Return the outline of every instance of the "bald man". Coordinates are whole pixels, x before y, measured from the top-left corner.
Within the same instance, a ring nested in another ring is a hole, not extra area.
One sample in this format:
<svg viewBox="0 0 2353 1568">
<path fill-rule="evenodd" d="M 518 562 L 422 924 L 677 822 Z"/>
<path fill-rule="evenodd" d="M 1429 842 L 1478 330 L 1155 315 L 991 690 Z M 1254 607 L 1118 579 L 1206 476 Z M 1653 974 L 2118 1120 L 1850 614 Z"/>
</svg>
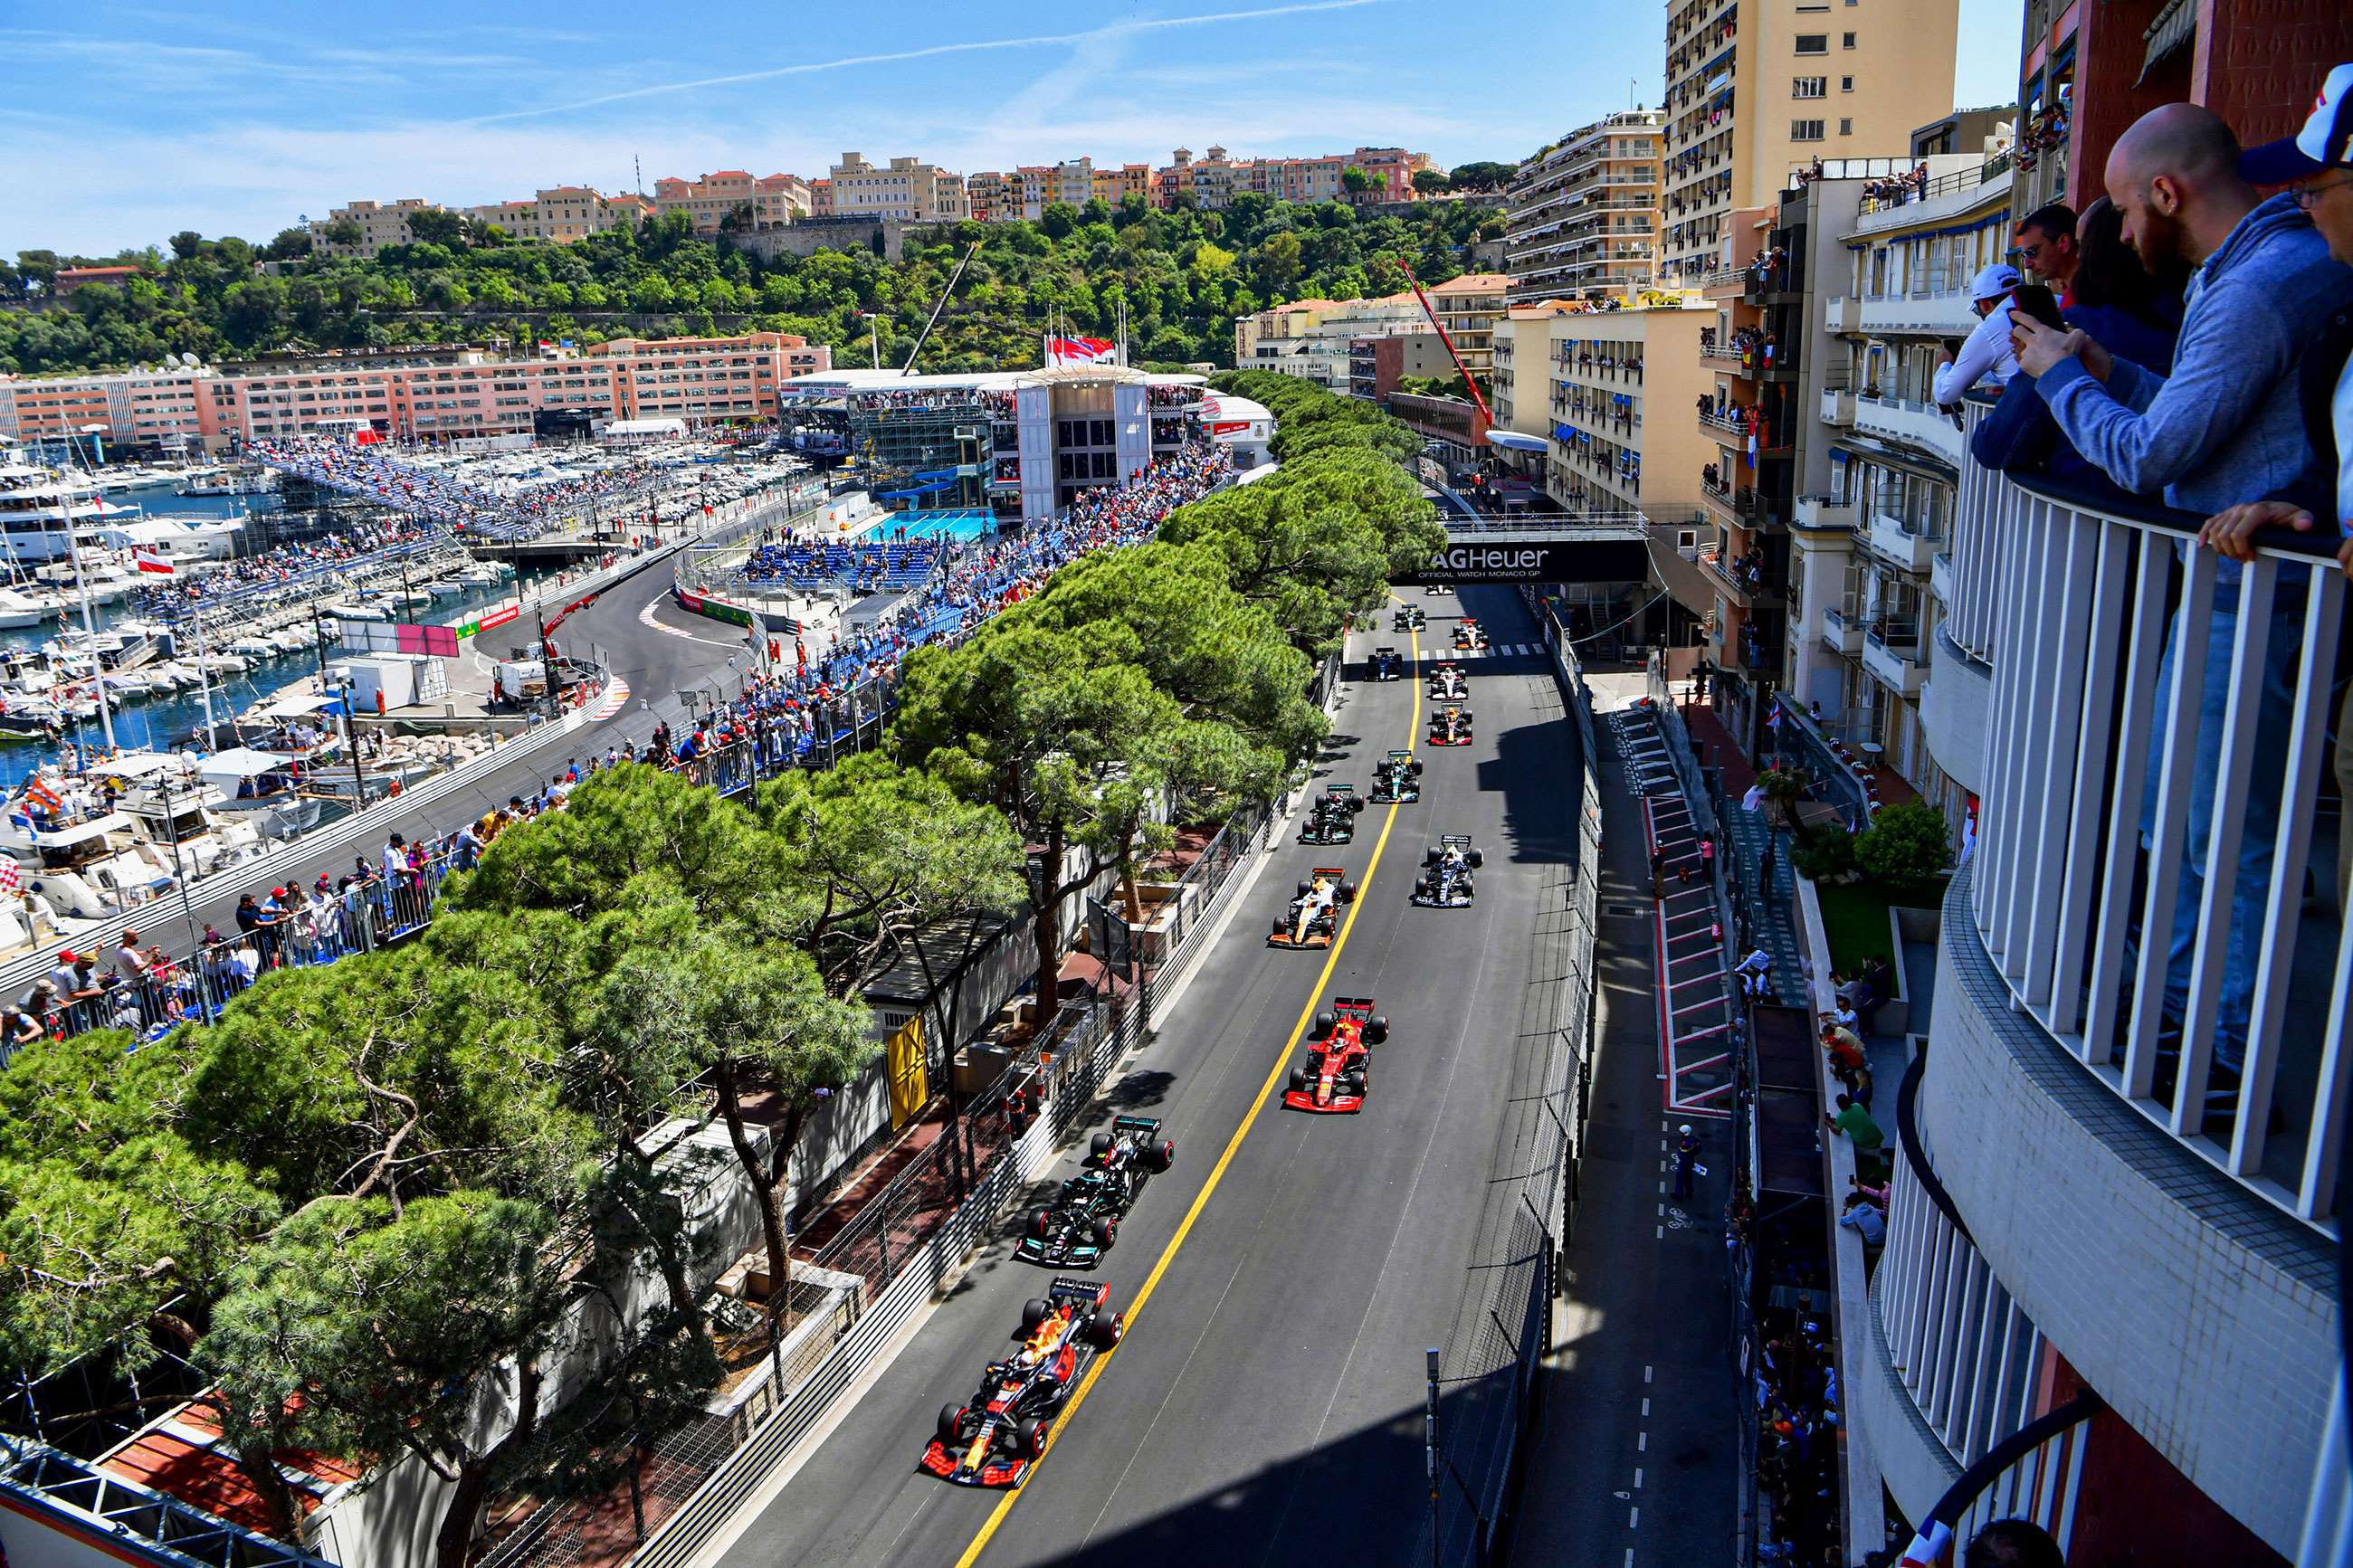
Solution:
<svg viewBox="0 0 2353 1568">
<path fill-rule="evenodd" d="M 2292 487 L 2313 459 L 2297 400 L 2300 358 L 2335 312 L 2353 299 L 2353 271 L 2336 260 L 2291 194 L 2263 200 L 2240 174 L 2238 141 L 2218 116 L 2197 105 L 2171 104 L 2143 116 L 2116 142 L 2103 171 L 2108 195 L 2123 217 L 2124 237 L 2155 274 L 2177 261 L 2193 268 L 2173 370 L 2164 376 L 2109 353 L 2079 331 L 2061 332 L 2016 316 L 2014 337 L 2019 363 L 2076 449 L 2122 488 L 2205 516 Z M 2272 881 L 2291 692 L 2287 682 L 2301 633 L 2303 574 L 2288 573 L 2274 607 L 2259 700 L 2255 759 L 2244 795 L 2239 858 L 2213 1039 L 2215 1088 L 2233 1088 L 2246 1042 L 2254 956 Z M 2212 610 L 2203 626 L 2186 626 L 2177 613 L 2158 677 L 2158 703 L 2168 702 L 2177 659 L 2200 658 L 2206 672 L 2189 787 L 2183 869 L 2169 928 L 2163 1029 L 2182 1028 L 2204 886 L 2239 613 L 2240 563 L 2220 562 Z M 2159 757 L 2153 757 L 2140 816 L 2143 846 L 2154 847 Z"/>
</svg>

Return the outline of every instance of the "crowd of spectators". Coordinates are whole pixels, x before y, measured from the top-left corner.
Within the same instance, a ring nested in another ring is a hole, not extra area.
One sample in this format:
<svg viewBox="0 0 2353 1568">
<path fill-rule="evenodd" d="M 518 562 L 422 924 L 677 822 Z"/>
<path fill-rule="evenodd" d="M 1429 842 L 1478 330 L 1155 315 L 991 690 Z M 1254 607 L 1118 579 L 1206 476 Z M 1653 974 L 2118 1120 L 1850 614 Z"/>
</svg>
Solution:
<svg viewBox="0 0 2353 1568">
<path fill-rule="evenodd" d="M 483 485 L 433 466 L 404 460 L 384 443 L 353 443 L 323 435 L 249 441 L 248 453 L 268 465 L 341 492 L 355 495 L 429 524 L 502 541 L 529 540 L 590 508 L 613 513 L 617 523 L 668 481 L 672 470 L 639 459 L 543 482 L 520 481 L 504 489 Z"/>
<path fill-rule="evenodd" d="M 408 518 L 396 516 L 369 521 L 315 539 L 283 543 L 252 555 L 235 558 L 200 573 L 142 584 L 133 599 L 142 614 L 173 616 L 196 611 L 226 600 L 238 599 L 330 570 L 343 569 L 384 552 L 437 538 L 438 531 Z"/>
</svg>

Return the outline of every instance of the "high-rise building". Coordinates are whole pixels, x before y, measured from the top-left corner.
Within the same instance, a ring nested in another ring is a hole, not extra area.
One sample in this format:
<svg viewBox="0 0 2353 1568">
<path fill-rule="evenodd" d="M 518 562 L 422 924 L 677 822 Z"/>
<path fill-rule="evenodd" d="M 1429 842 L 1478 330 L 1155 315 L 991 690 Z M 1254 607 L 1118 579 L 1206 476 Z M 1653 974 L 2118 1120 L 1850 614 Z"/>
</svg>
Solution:
<svg viewBox="0 0 2353 1568">
<path fill-rule="evenodd" d="M 1495 327 L 1504 312 L 1509 278 L 1499 273 L 1467 273 L 1425 288 L 1433 311 L 1466 370 L 1483 382 L 1492 371 L 1492 342 Z"/>
<path fill-rule="evenodd" d="M 1663 270 L 1669 277 L 1695 282 L 1730 266 L 1735 231 L 1760 220 L 1791 173 L 1817 159 L 1893 153 L 1915 125 L 1949 111 L 1958 0 L 1890 0 L 1868 7 L 1823 0 L 1688 0 L 1670 12 L 1666 34 Z"/>
<path fill-rule="evenodd" d="M 831 216 L 842 217 L 892 218 L 913 223 L 957 222 L 972 216 L 962 177 L 910 156 L 892 157 L 887 167 L 872 165 L 856 152 L 848 152 L 830 171 Z"/>
<path fill-rule="evenodd" d="M 1506 197 L 1506 268 L 1513 304 L 1556 299 L 1597 299 L 1622 295 L 1655 281 L 1658 267 L 1662 115 L 1657 110 L 1619 112 L 1569 132 L 1523 162 Z"/>
</svg>

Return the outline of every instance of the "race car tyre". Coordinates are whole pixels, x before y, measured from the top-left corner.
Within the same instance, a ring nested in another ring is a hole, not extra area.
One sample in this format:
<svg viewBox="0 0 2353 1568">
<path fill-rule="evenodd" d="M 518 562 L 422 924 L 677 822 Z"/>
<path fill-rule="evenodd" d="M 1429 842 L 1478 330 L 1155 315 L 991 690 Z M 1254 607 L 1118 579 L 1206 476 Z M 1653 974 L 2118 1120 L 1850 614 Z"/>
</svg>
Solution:
<svg viewBox="0 0 2353 1568">
<path fill-rule="evenodd" d="M 1033 1417 L 1021 1420 L 1016 1427 L 1013 1447 L 1018 1457 L 1032 1460 L 1040 1459 L 1046 1450 L 1049 1430 L 1047 1426 Z"/>
<path fill-rule="evenodd" d="M 1048 1236 L 1051 1222 L 1051 1209 L 1040 1206 L 1032 1210 L 1029 1215 L 1027 1227 L 1028 1235 L 1033 1238 L 1042 1239 Z"/>
<path fill-rule="evenodd" d="M 943 1443 L 954 1443 L 959 1439 L 967 1407 L 951 1402 L 941 1408 L 938 1417 L 938 1436 Z"/>
<path fill-rule="evenodd" d="M 1296 896 L 1306 897 L 1312 889 L 1309 881 L 1302 879 L 1296 885 Z"/>
<path fill-rule="evenodd" d="M 1124 1321 L 1123 1313 L 1098 1312 L 1089 1322 L 1086 1331 L 1088 1341 L 1099 1350 L 1108 1350 L 1115 1346 L 1124 1336 Z"/>
<path fill-rule="evenodd" d="M 1293 1069 L 1289 1078 L 1287 1087 L 1292 1091 L 1304 1091 L 1309 1086 L 1309 1073 L 1303 1069 Z"/>
<path fill-rule="evenodd" d="M 1361 797 L 1350 796 L 1348 800 L 1348 808 L 1351 814 L 1359 814 L 1366 808 L 1366 803 Z"/>
<path fill-rule="evenodd" d="M 1090 1157 L 1100 1160 L 1111 1152 L 1114 1144 L 1114 1138 L 1108 1132 L 1100 1131 L 1092 1135 L 1090 1143 Z"/>
<path fill-rule="evenodd" d="M 1341 1093 L 1352 1095 L 1361 1098 L 1366 1093 L 1368 1087 L 1368 1079 L 1365 1074 L 1343 1076 L 1338 1081 L 1337 1088 Z"/>
<path fill-rule="evenodd" d="M 1152 1165 L 1155 1170 L 1164 1172 L 1172 1166 L 1176 1156 L 1176 1148 L 1173 1141 L 1163 1141 L 1153 1152 Z"/>
<path fill-rule="evenodd" d="M 1389 1036 L 1389 1022 L 1385 1016 L 1377 1015 L 1368 1020 L 1365 1035 L 1367 1044 L 1384 1044 Z"/>
<path fill-rule="evenodd" d="M 1409 773 L 1413 776 L 1419 777 L 1423 773 L 1423 763 L 1419 760 L 1415 760 L 1409 764 Z"/>
<path fill-rule="evenodd" d="M 1357 883 L 1351 881 L 1343 881 L 1338 890 L 1338 896 L 1341 902 L 1354 902 L 1357 895 Z"/>
<path fill-rule="evenodd" d="M 1022 1332 L 1026 1335 L 1035 1331 L 1052 1311 L 1049 1302 L 1042 1299 L 1032 1299 L 1024 1303 L 1021 1321 Z"/>
<path fill-rule="evenodd" d="M 1100 1250 L 1106 1250 L 1112 1247 L 1116 1235 L 1116 1223 L 1109 1218 L 1098 1218 L 1092 1226 L 1091 1235 L 1093 1245 Z"/>
<path fill-rule="evenodd" d="M 1288 920 L 1282 916 L 1275 916 L 1272 921 L 1271 930 L 1273 935 L 1282 935 L 1288 928 Z"/>
<path fill-rule="evenodd" d="M 1442 851 L 1440 846 L 1432 845 L 1426 847 L 1424 858 L 1425 864 L 1433 865 L 1437 864 L 1440 859 Z"/>
<path fill-rule="evenodd" d="M 1467 900 L 1475 896 L 1475 884 L 1473 879 L 1466 875 L 1461 879 L 1461 891 L 1463 898 Z"/>
<path fill-rule="evenodd" d="M 1337 1018 L 1335 1013 L 1328 1011 L 1321 1011 L 1314 1016 L 1314 1027 L 1317 1037 L 1327 1036 L 1336 1027 Z"/>
<path fill-rule="evenodd" d="M 1483 866 L 1483 850 L 1475 847 L 1469 850 L 1467 857 L 1467 862 L 1472 868 L 1476 868 Z"/>
</svg>

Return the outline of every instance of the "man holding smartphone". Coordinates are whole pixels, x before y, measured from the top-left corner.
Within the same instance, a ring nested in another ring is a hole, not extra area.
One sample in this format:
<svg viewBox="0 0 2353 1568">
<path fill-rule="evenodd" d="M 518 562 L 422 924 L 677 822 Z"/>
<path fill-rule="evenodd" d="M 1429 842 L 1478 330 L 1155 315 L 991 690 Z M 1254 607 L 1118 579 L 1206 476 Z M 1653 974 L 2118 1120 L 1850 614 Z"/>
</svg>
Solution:
<svg viewBox="0 0 2353 1568">
<path fill-rule="evenodd" d="M 2010 309 L 2011 293 L 2021 283 L 2019 270 L 2005 263 L 1991 264 L 1979 271 L 1971 287 L 1971 310 L 1980 319 L 1957 354 L 1945 351 L 1933 378 L 1933 400 L 1940 406 L 1956 405 L 1969 390 L 1989 375 L 2003 386 L 2020 369 L 2010 343 Z"/>
</svg>

